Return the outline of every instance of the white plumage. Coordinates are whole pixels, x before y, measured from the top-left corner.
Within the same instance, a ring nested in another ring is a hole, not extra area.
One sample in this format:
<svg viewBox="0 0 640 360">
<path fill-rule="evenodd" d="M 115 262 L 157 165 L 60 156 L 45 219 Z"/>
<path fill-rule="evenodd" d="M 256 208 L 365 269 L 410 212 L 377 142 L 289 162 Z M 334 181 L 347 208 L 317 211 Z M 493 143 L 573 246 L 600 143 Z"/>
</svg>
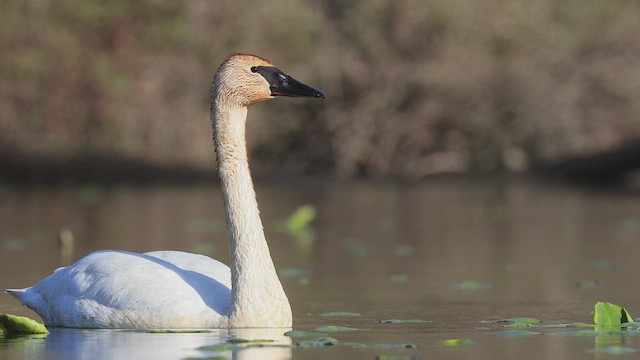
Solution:
<svg viewBox="0 0 640 360">
<path fill-rule="evenodd" d="M 174 251 L 160 251 L 141 254 L 123 251 L 108 250 L 91 253 L 70 266 L 61 268 L 34 286 L 22 290 L 10 289 L 5 291 L 39 314 L 48 326 L 87 328 L 209 328 L 290 327 L 292 323 L 291 307 L 277 275 L 264 234 L 249 168 L 246 150 L 245 125 L 248 105 L 277 96 L 325 97 L 321 92 L 305 85 L 286 75 L 266 60 L 252 55 L 235 54 L 224 61 L 214 77 L 211 98 L 211 120 L 221 182 L 230 247 L 231 268 L 206 256 Z"/>
<path fill-rule="evenodd" d="M 230 305 L 231 285 L 231 275 L 229 267 L 206 256 L 174 251 L 158 251 L 141 254 L 123 251 L 106 250 L 91 253 L 69 267 L 59 268 L 51 275 L 32 287 L 22 290 L 6 290 L 41 316 L 47 325 L 81 328 L 212 328 L 228 326 L 224 313 Z"/>
</svg>

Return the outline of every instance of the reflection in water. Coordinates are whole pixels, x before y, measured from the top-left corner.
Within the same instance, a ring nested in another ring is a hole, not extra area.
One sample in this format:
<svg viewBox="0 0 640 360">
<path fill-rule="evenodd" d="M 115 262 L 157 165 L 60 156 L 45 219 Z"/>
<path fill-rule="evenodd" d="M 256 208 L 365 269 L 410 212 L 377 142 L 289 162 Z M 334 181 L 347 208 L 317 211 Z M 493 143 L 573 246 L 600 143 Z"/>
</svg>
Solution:
<svg viewBox="0 0 640 360">
<path fill-rule="evenodd" d="M 63 359 L 180 359 L 188 357 L 206 357 L 211 356 L 238 359 L 285 359 L 290 357 L 291 349 L 284 346 L 291 344 L 291 340 L 282 334 L 289 329 L 254 329 L 212 330 L 200 333 L 149 333 L 121 330 L 51 329 L 51 333 L 46 338 L 37 336 L 8 339 L 0 339 L 0 347 L 8 346 L 17 353 L 24 355 L 19 357 L 32 358 Z M 227 343 L 228 339 L 243 339 L 247 340 L 266 339 L 273 340 L 270 345 L 286 345 L 281 347 L 248 347 L 244 350 L 240 347 L 224 351 L 199 350 L 198 348 Z"/>
<path fill-rule="evenodd" d="M 593 192 L 527 182 L 500 182 L 450 179 L 417 184 L 317 183 L 258 185 L 257 191 L 271 252 L 292 305 L 295 329 L 310 330 L 322 325 L 342 325 L 371 331 L 335 335 L 341 341 L 418 343 L 419 348 L 402 354 L 423 356 L 438 354 L 443 358 L 564 358 L 594 350 L 601 340 L 585 341 L 569 337 L 538 337 L 510 340 L 491 335 L 500 329 L 478 330 L 480 320 L 523 316 L 540 318 L 544 323 L 590 322 L 589 313 L 596 301 L 612 301 L 624 305 L 633 315 L 640 310 L 640 288 L 633 285 L 640 266 L 636 259 L 640 248 L 640 201 L 634 197 Z M 228 264 L 228 249 L 219 188 L 190 186 L 139 188 L 132 187 L 34 188 L 0 188 L 0 288 L 29 286 L 50 273 L 54 268 L 65 265 L 94 250 L 111 248 L 141 252 L 168 249 L 188 251 L 202 250 Z M 151 353 L 169 357 L 208 356 L 192 349 L 224 342 L 231 337 L 263 338 L 257 335 L 243 335 L 234 330 L 195 334 L 154 334 L 56 329 L 47 339 L 0 340 L 0 358 L 45 352 L 48 358 L 64 358 L 97 351 L 119 355 Z M 283 230 L 286 217 L 302 204 L 311 204 L 318 210 L 311 235 L 301 240 Z M 452 337 L 481 339 L 468 350 L 438 348 L 439 340 Z M 60 261 L 58 233 L 67 228 L 74 232 L 74 252 Z M 8 296 L 0 296 L 0 312 L 36 317 Z M 375 320 L 396 318 L 423 319 L 429 323 L 410 325 L 379 325 Z M 336 348 L 335 356 L 373 358 L 381 353 Z M 324 318 L 317 314 L 329 311 L 353 311 L 364 315 L 356 318 Z M 490 285 L 474 290 L 459 289 L 454 286 L 467 280 Z M 278 348 L 269 350 L 292 352 L 294 357 L 306 357 L 304 350 Z M 623 337 L 623 346 L 634 346 L 631 338 Z M 575 286 L 584 282 L 595 286 Z M 239 357 L 246 353 L 224 355 Z M 282 333 L 267 338 L 282 337 Z"/>
</svg>

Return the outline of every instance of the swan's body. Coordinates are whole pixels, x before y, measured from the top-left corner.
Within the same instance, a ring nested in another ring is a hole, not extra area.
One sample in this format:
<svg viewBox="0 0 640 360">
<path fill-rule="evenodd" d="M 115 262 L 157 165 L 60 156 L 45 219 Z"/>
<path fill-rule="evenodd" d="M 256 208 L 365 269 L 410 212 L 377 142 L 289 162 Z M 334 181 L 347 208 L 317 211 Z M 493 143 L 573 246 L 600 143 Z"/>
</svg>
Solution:
<svg viewBox="0 0 640 360">
<path fill-rule="evenodd" d="M 174 251 L 160 251 L 141 254 L 122 251 L 98 251 L 84 257 L 71 266 L 59 269 L 36 285 L 25 289 L 5 290 L 40 315 L 48 326 L 91 328 L 212 328 L 235 327 L 292 327 L 292 317 L 290 305 L 277 275 L 263 231 L 247 160 L 245 133 L 247 106 L 277 96 L 325 97 L 322 93 L 299 82 L 284 74 L 267 61 L 256 56 L 235 54 L 223 62 L 214 78 L 211 100 L 211 119 L 222 187 L 231 254 L 231 268 L 206 256 Z"/>
</svg>

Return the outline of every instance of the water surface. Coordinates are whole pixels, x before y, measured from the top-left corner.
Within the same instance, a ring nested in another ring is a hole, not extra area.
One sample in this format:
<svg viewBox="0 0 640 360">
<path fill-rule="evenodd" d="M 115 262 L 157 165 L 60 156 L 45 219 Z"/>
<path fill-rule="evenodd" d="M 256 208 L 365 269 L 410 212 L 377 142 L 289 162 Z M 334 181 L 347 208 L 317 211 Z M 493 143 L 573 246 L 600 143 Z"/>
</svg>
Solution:
<svg viewBox="0 0 640 360">
<path fill-rule="evenodd" d="M 232 338 L 271 339 L 283 345 L 297 342 L 281 335 L 283 331 L 223 330 L 189 334 L 156 334 L 103 330 L 53 329 L 49 337 L 0 338 L 0 358 L 140 358 L 169 359 L 212 356 L 244 358 L 371 358 L 388 355 L 404 358 L 470 358 L 485 359 L 596 358 L 604 355 L 597 352 L 614 345 L 640 351 L 640 340 L 628 335 L 574 337 L 553 334 L 574 329 L 528 328 L 542 335 L 511 337 L 498 336 L 504 325 L 480 322 L 510 317 L 535 317 L 546 323 L 592 322 L 590 313 L 596 301 L 611 301 L 625 306 L 632 315 L 640 313 L 640 293 L 633 275 L 639 271 L 637 255 L 640 244 L 640 198 L 634 196 L 523 181 L 442 179 L 418 184 L 388 184 L 324 182 L 262 183 L 257 186 L 260 207 L 273 257 L 293 308 L 295 330 L 310 330 L 327 325 L 349 326 L 361 330 L 327 334 L 342 342 L 374 344 L 415 344 L 417 348 L 354 348 L 347 346 L 312 348 L 267 347 L 214 353 L 195 349 L 225 342 Z M 168 249 L 202 252 L 229 263 L 221 196 L 217 186 L 160 186 L 148 187 L 83 185 L 51 188 L 0 187 L 0 288 L 25 287 L 50 274 L 54 268 L 67 265 L 90 251 L 109 248 L 144 252 Z M 312 204 L 319 214 L 309 229 L 294 234 L 286 231 L 285 220 L 299 205 Z M 5 294 L 0 297 L 0 312 L 38 317 Z M 75 237 L 73 251 L 59 246 L 58 233 L 69 228 Z M 378 324 L 383 319 L 420 319 L 428 322 L 417 324 Z M 358 317 L 328 317 L 319 315 L 333 310 L 360 313 Z M 447 346 L 440 341 L 452 338 L 473 339 L 471 345 Z"/>
</svg>

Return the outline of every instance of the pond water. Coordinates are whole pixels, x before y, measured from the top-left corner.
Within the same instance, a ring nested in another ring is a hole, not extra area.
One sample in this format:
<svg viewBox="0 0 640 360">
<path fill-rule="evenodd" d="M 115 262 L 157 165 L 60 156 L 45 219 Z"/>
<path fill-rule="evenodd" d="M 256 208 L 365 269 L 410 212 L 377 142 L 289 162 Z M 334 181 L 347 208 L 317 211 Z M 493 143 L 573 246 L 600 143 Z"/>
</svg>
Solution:
<svg viewBox="0 0 640 360">
<path fill-rule="evenodd" d="M 332 325 L 359 329 L 350 332 L 323 332 L 339 341 L 337 345 L 320 347 L 290 347 L 302 339 L 283 336 L 284 330 L 216 330 L 194 333 L 150 333 L 113 330 L 52 329 L 48 337 L 0 337 L 0 358 L 95 359 L 130 358 L 175 359 L 208 357 L 274 359 L 380 358 L 395 359 L 598 358 L 616 356 L 631 358 L 640 354 L 640 340 L 634 332 L 562 337 L 576 328 L 533 327 L 521 329 L 535 333 L 503 332 L 512 329 L 488 321 L 506 318 L 535 317 L 544 324 L 591 323 L 593 306 L 598 301 L 609 301 L 625 306 L 632 316 L 640 313 L 640 291 L 634 275 L 640 270 L 637 253 L 640 248 L 640 196 L 516 180 L 440 179 L 427 182 L 406 184 L 305 181 L 286 183 L 258 183 L 257 192 L 271 252 L 294 311 L 294 330 L 309 330 Z M 91 251 L 104 248 L 144 251 L 171 249 L 205 253 L 228 263 L 228 247 L 218 186 L 112 186 L 84 185 L 61 187 L 0 187 L 0 288 L 26 287 L 49 275 L 55 267 L 67 265 Z M 287 217 L 302 205 L 310 204 L 317 214 L 313 222 L 294 231 L 287 230 Z M 0 312 L 39 318 L 8 295 L 0 295 Z M 236 338 L 274 340 L 263 347 L 235 345 L 204 350 L 199 347 L 226 343 Z M 68 229 L 74 236 L 73 246 L 60 246 L 59 233 Z M 380 319 L 421 320 L 425 322 L 380 324 Z M 470 339 L 468 344 L 444 345 L 445 339 Z M 325 312 L 354 312 L 361 316 L 326 316 Z"/>
</svg>

